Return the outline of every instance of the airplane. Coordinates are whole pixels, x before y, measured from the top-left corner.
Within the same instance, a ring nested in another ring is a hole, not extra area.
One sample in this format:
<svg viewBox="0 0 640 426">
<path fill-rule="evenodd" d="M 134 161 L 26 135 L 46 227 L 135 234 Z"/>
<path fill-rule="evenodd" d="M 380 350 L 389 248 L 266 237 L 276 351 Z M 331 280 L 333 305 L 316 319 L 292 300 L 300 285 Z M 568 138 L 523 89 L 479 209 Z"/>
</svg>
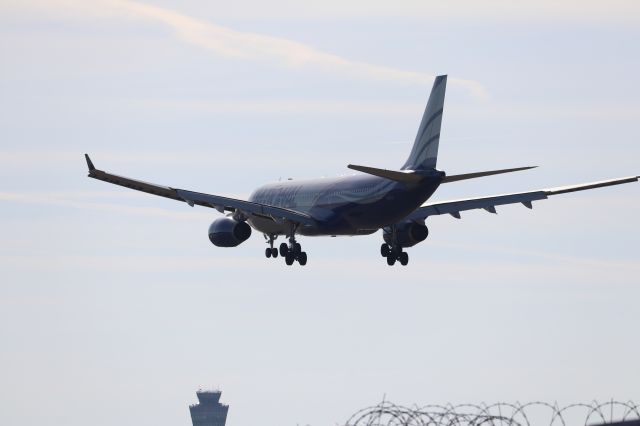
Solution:
<svg viewBox="0 0 640 426">
<path fill-rule="evenodd" d="M 153 184 L 97 170 L 87 153 L 85 157 L 91 178 L 183 202 L 192 207 L 196 205 L 215 209 L 226 216 L 217 219 L 210 225 L 208 235 L 211 243 L 219 247 L 236 247 L 251 236 L 252 228 L 264 234 L 268 246 L 265 251 L 266 258 L 284 257 L 286 265 L 291 265 L 296 261 L 302 266 L 307 264 L 308 257 L 297 240 L 296 236 L 355 236 L 372 234 L 382 229 L 383 242 L 379 251 L 391 267 L 397 262 L 407 266 L 409 258 L 405 249 L 424 241 L 430 233 L 424 221 L 430 216 L 448 214 L 460 220 L 462 211 L 481 209 L 496 214 L 496 206 L 520 203 L 531 210 L 533 202 L 546 199 L 550 196 L 639 181 L 639 175 L 590 183 L 524 192 L 449 201 L 427 202 L 441 184 L 531 169 L 535 167 L 523 167 L 450 175 L 436 168 L 447 79 L 446 75 L 436 76 L 411 152 L 399 171 L 349 164 L 348 168 L 362 173 L 356 175 L 306 180 L 289 180 L 270 183 L 256 189 L 247 200 L 242 200 Z M 289 240 L 276 248 L 273 243 L 279 236 Z"/>
</svg>

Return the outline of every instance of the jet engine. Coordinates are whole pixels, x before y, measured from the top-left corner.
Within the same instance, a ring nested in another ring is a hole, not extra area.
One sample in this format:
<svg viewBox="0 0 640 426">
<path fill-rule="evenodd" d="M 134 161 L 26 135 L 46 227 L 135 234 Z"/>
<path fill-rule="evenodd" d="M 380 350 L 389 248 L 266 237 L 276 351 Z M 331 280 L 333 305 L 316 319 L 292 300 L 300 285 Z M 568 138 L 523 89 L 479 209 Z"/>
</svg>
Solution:
<svg viewBox="0 0 640 426">
<path fill-rule="evenodd" d="M 252 231 L 250 226 L 245 222 L 240 222 L 228 217 L 224 217 L 216 220 L 210 225 L 208 233 L 210 241 L 216 246 L 221 247 L 233 247 L 237 246 L 248 239 L 250 236 Z"/>
<path fill-rule="evenodd" d="M 423 241 L 427 238 L 429 232 L 427 227 L 423 224 L 412 221 L 407 221 L 396 224 L 396 231 L 395 240 L 394 242 L 392 229 L 389 227 L 383 229 L 383 236 L 384 240 L 387 244 L 392 245 L 398 244 L 402 247 L 411 247 Z"/>
</svg>

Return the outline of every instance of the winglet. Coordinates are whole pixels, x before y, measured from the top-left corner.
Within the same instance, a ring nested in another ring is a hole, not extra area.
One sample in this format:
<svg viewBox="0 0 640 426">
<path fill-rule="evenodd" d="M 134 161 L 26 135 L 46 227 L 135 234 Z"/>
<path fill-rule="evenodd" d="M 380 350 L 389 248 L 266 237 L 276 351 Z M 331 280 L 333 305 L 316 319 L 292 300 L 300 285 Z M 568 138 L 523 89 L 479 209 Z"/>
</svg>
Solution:
<svg viewBox="0 0 640 426">
<path fill-rule="evenodd" d="M 89 156 L 85 152 L 85 157 L 87 164 L 88 168 L 90 172 L 96 170 L 96 169 Z"/>
</svg>

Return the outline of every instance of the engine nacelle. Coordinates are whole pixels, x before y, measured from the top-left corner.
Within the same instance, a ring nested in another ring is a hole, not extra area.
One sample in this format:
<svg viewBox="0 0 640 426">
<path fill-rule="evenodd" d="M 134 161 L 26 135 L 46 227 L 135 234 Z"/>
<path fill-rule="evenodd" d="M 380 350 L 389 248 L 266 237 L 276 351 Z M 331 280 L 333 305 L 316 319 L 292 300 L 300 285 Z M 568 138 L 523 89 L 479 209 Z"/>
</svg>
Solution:
<svg viewBox="0 0 640 426">
<path fill-rule="evenodd" d="M 393 240 L 393 234 L 390 228 L 384 228 L 383 237 L 385 242 L 390 245 L 398 244 L 402 247 L 411 247 L 425 240 L 429 233 L 428 229 L 425 225 L 411 221 L 409 221 L 396 224 L 396 241 Z"/>
<path fill-rule="evenodd" d="M 237 246 L 248 239 L 251 235 L 251 227 L 245 222 L 240 222 L 227 217 L 223 217 L 216 220 L 210 225 L 208 233 L 210 241 L 216 246 L 221 247 L 233 247 Z"/>
</svg>

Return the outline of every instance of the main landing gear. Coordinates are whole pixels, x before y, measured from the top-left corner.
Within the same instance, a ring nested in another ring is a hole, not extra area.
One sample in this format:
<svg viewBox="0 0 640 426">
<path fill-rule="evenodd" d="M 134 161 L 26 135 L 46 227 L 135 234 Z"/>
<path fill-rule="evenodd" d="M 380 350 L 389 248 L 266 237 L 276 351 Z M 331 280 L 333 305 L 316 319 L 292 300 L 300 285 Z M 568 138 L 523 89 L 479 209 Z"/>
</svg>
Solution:
<svg viewBox="0 0 640 426">
<path fill-rule="evenodd" d="M 288 246 L 286 243 L 281 243 L 280 248 L 280 255 L 284 257 L 286 265 L 292 265 L 296 261 L 302 266 L 306 265 L 307 261 L 307 253 L 303 251 L 300 244 L 296 242 L 294 238 L 292 237 Z"/>
<path fill-rule="evenodd" d="M 381 255 L 387 259 L 387 264 L 392 267 L 398 260 L 402 266 L 406 266 L 409 260 L 408 253 L 403 251 L 401 246 L 391 246 L 384 242 L 381 246 L 380 251 Z"/>
<path fill-rule="evenodd" d="M 270 247 L 265 249 L 265 254 L 267 258 L 277 258 L 278 254 L 285 259 L 285 263 L 290 266 L 296 261 L 302 266 L 307 265 L 307 253 L 303 251 L 300 244 L 295 239 L 293 234 L 289 239 L 289 244 L 284 242 L 280 244 L 279 249 L 274 247 L 274 241 L 277 237 L 277 235 L 264 235 L 268 240 Z"/>
</svg>

